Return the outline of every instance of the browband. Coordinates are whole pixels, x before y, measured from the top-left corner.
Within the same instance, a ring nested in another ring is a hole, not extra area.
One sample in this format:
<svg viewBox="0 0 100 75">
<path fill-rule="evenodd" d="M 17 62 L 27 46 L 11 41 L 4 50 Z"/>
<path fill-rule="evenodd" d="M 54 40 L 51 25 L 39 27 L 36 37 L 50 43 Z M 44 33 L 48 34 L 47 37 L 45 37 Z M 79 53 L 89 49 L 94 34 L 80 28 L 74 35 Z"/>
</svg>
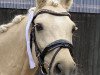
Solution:
<svg viewBox="0 0 100 75">
<path fill-rule="evenodd" d="M 51 10 L 45 9 L 41 9 L 43 10 L 40 10 L 34 15 L 33 20 L 34 21 L 36 17 L 40 14 L 44 14 L 45 13 L 57 16 L 70 16 L 68 17 L 72 16 L 67 12 L 56 12 Z"/>
</svg>

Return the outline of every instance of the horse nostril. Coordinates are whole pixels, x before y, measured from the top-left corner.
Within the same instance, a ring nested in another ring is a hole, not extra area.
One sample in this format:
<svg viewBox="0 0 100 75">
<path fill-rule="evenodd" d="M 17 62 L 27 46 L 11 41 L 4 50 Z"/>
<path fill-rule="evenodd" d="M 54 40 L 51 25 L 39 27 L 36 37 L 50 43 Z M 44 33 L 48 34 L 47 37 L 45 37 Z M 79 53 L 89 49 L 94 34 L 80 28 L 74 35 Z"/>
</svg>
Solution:
<svg viewBox="0 0 100 75">
<path fill-rule="evenodd" d="M 58 63 L 58 64 L 55 65 L 54 70 L 54 74 L 57 75 L 63 75 L 62 72 L 63 74 L 62 70 L 63 72 L 62 67 L 62 65 Z"/>
</svg>

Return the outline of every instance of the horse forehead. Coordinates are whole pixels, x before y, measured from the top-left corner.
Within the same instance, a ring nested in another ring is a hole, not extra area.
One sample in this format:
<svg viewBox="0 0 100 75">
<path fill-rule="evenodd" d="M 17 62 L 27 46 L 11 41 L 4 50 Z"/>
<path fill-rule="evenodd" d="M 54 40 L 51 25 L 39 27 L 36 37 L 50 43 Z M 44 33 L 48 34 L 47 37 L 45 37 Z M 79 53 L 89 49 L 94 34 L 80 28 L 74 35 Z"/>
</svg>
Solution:
<svg viewBox="0 0 100 75">
<path fill-rule="evenodd" d="M 53 23 L 51 24 L 55 23 L 53 24 L 57 23 L 55 24 L 59 23 L 57 24 L 63 23 L 64 24 L 65 23 L 72 22 L 70 18 L 67 16 L 57 16 L 46 13 L 38 15 L 36 19 L 35 18 L 35 22 L 39 23 L 37 22 L 44 23 Z"/>
<path fill-rule="evenodd" d="M 66 9 L 65 9 L 61 6 L 56 7 L 52 6 L 45 6 L 41 9 L 46 9 L 51 10 L 56 12 L 60 12 L 58 13 L 63 12 L 67 12 Z"/>
</svg>

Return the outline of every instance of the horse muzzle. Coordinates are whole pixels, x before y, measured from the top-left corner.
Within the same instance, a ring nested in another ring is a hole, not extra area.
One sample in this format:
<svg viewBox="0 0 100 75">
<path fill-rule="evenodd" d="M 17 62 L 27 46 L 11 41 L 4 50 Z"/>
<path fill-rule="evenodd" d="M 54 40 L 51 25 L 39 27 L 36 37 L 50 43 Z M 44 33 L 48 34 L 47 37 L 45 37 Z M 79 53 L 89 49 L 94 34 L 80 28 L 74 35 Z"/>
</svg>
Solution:
<svg viewBox="0 0 100 75">
<path fill-rule="evenodd" d="M 76 69 L 76 64 L 73 59 L 68 48 L 62 48 L 58 54 L 56 56 L 54 61 L 52 65 L 52 68 L 50 70 L 50 75 L 75 75 L 77 68 Z"/>
<path fill-rule="evenodd" d="M 46 72 L 44 66 L 44 59 L 46 55 L 52 51 L 56 50 L 54 54 L 48 67 L 48 69 L 49 75 L 51 75 L 51 71 L 52 69 L 53 71 L 52 72 L 54 72 L 54 75 L 65 75 L 67 74 L 63 71 L 67 69 L 66 68 L 65 66 L 69 67 L 67 66 L 71 65 L 69 66 L 75 65 L 73 61 L 73 63 L 72 62 L 69 61 L 71 60 L 67 60 L 70 59 L 71 58 L 72 60 L 72 57 L 71 57 L 73 54 L 72 55 L 73 45 L 69 42 L 65 40 L 61 39 L 56 41 L 55 41 L 51 43 L 47 46 L 46 46 L 42 52 L 41 53 L 39 57 L 39 61 L 41 65 L 39 66 L 41 66 L 44 73 Z M 60 62 L 55 63 L 54 67 L 53 65 L 55 60 L 55 58 L 59 58 L 62 57 L 64 58 L 60 60 L 63 60 Z M 69 59 L 69 57 L 67 58 L 68 53 L 72 54 L 68 56 L 71 56 L 70 57 Z M 68 64 L 66 66 L 67 61 L 68 63 Z M 72 65 L 70 64 L 69 63 L 71 63 L 72 63 Z M 65 54 L 66 53 L 66 55 L 62 55 Z M 67 56 L 66 57 L 66 58 L 63 57 Z M 60 52 L 60 56 L 59 54 Z"/>
</svg>

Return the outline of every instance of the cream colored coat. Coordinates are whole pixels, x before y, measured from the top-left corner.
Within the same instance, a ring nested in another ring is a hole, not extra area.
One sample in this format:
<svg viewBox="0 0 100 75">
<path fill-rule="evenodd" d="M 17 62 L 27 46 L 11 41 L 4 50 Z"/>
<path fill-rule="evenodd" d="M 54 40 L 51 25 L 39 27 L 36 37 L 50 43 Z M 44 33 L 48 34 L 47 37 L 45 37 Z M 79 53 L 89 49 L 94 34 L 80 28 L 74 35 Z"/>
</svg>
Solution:
<svg viewBox="0 0 100 75">
<path fill-rule="evenodd" d="M 8 30 L 10 31 L 5 32 L 5 33 L 0 33 L 0 75 L 34 75 L 34 71 L 29 69 L 28 58 L 26 50 L 25 34 L 25 30 L 27 19 L 27 17 L 23 16 L 17 16 L 17 18 L 15 16 L 15 19 L 20 19 L 17 21 L 20 23 L 16 24 L 13 24 L 15 25 Z M 9 26 L 14 22 L 13 20 L 10 24 L 4 25 L 2 26 Z M 3 27 L 0 27 L 1 28 L 1 32 L 2 32 Z M 16 20 L 15 22 L 17 22 Z"/>
<path fill-rule="evenodd" d="M 0 75 L 34 75 L 37 69 L 37 67 L 35 69 L 31 70 L 29 68 L 28 58 L 26 50 L 25 34 L 25 30 L 27 21 L 27 15 L 23 16 L 25 15 L 19 15 L 15 17 L 10 23 L 6 24 L 0 26 Z M 72 0 L 46 0 L 48 1 L 44 0 L 37 0 L 37 6 L 36 10 L 38 10 L 42 8 L 42 7 L 52 10 L 52 9 L 55 10 L 55 9 L 60 11 L 60 8 L 63 11 L 63 10 L 66 11 L 65 8 L 67 9 L 70 8 L 71 4 L 72 4 Z M 64 62 L 60 64 L 64 65 L 65 69 L 65 73 L 66 75 L 70 75 L 70 68 L 75 68 L 75 63 L 72 58 L 68 49 L 64 49 L 60 51 L 56 57 L 56 61 L 55 59 L 51 72 L 52 70 L 52 75 L 55 75 L 55 73 L 53 73 L 53 69 L 55 65 L 58 61 L 60 61 Z M 68 33 L 67 37 L 68 35 L 67 41 L 69 39 L 70 42 L 72 42 L 72 33 L 69 31 L 71 31 L 74 24 L 67 15 L 64 20 L 64 18 L 62 18 L 55 17 L 54 16 L 55 22 L 54 24 L 55 26 L 57 21 L 57 24 L 61 30 L 59 30 L 63 32 L 65 31 L 60 28 L 63 27 L 65 29 L 63 26 L 59 26 L 61 25 L 63 23 L 67 28 L 68 27 L 70 27 L 66 29 L 68 29 Z M 51 63 L 48 61 L 50 61 L 52 57 L 51 56 L 55 53 L 53 52 L 49 54 L 45 60 L 46 62 Z M 44 45 L 43 41 L 42 43 L 40 38 L 39 35 L 37 38 L 39 41 L 41 45 L 45 46 L 45 44 L 49 44 L 50 42 L 50 41 L 46 41 Z M 38 19 L 34 22 L 44 21 L 42 22 L 46 23 L 45 19 L 43 20 L 42 21 L 41 17 L 43 18 L 44 16 L 42 15 L 38 17 L 39 19 L 38 21 Z M 34 49 L 33 51 L 33 57 L 35 61 L 36 65 L 37 65 L 37 58 L 36 60 Z M 60 33 L 59 35 L 60 37 L 56 36 L 52 39 L 50 40 L 52 41 L 55 40 L 58 38 L 62 38 L 62 36 L 60 36 Z M 47 15 L 46 15 L 51 21 L 53 16 Z M 58 22 L 59 20 L 61 24 L 58 24 L 57 20 Z M 50 22 L 49 24 L 50 20 L 47 25 L 49 26 Z M 65 37 L 66 37 L 65 33 L 63 37 Z M 53 30 L 49 31 L 48 32 L 48 33 L 52 31 Z M 57 7 L 57 6 L 59 6 L 62 8 Z M 66 24 L 66 23 L 69 24 L 66 26 Z M 61 55 L 63 54 L 65 53 L 65 55 Z M 52 34 L 56 34 L 55 33 L 52 33 Z M 48 7 L 49 5 L 51 7 Z M 56 7 L 58 8 L 56 9 L 55 7 Z M 47 7 L 45 7 L 46 5 Z M 55 18 L 59 18 L 57 19 Z M 58 33 L 60 32 L 56 32 Z M 50 34 L 51 36 L 51 32 Z"/>
</svg>

